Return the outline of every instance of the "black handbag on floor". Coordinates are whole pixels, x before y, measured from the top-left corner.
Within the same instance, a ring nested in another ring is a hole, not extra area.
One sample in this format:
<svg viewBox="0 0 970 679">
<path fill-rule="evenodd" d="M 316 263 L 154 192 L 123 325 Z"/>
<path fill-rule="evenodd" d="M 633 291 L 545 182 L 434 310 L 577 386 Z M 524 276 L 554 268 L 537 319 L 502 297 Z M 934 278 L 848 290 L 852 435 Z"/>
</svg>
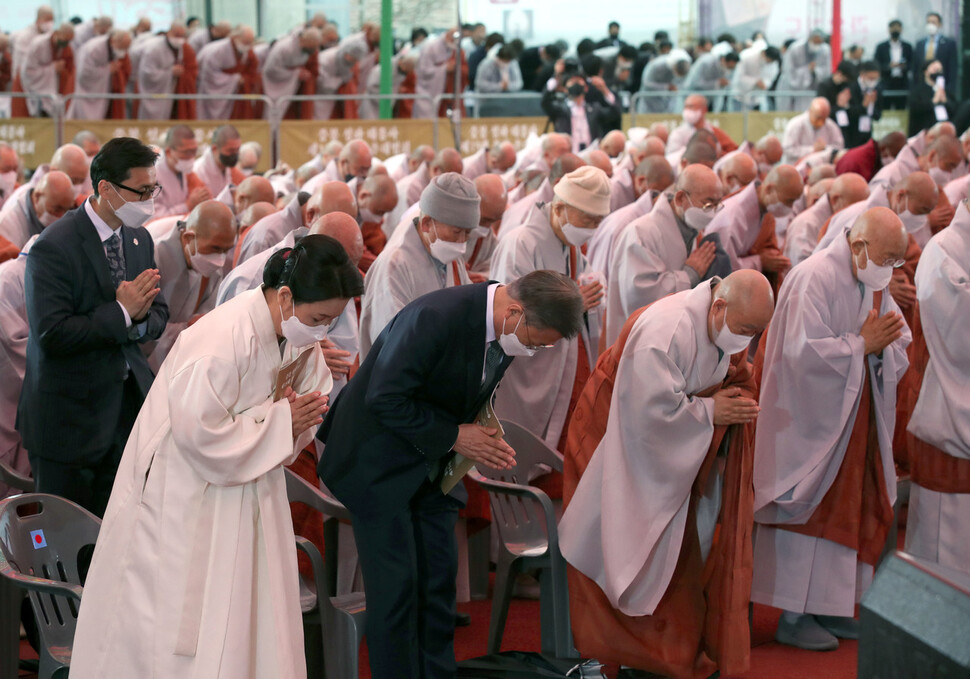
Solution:
<svg viewBox="0 0 970 679">
<path fill-rule="evenodd" d="M 471 659 L 458 663 L 456 678 L 461 679 L 565 679 L 595 679 L 604 678 L 602 671 L 602 664 L 595 660 L 573 659 L 558 659 L 532 652 L 508 651 Z"/>
</svg>

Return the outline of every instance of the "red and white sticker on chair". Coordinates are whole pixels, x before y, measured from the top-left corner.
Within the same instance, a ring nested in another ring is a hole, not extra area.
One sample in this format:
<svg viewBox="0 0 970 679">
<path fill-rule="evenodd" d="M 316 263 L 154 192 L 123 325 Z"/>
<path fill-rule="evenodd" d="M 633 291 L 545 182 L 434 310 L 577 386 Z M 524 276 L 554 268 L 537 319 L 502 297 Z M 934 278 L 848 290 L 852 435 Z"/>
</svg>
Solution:
<svg viewBox="0 0 970 679">
<path fill-rule="evenodd" d="M 37 529 L 39 530 L 30 531 L 30 535 L 32 544 L 35 550 L 47 547 L 46 538 L 42 529 Z"/>
</svg>

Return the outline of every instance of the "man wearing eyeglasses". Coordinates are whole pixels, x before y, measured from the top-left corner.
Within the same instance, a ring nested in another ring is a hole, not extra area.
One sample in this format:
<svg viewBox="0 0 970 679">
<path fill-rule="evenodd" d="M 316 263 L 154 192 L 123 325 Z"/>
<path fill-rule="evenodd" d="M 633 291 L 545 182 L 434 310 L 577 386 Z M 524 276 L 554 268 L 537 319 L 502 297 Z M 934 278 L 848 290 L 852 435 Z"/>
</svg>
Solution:
<svg viewBox="0 0 970 679">
<path fill-rule="evenodd" d="M 142 225 L 153 215 L 153 198 L 159 192 L 154 165 L 158 154 L 137 139 L 122 137 L 107 142 L 90 165 L 94 196 L 45 229 L 35 242 L 26 261 L 25 288 L 29 328 L 25 377 L 16 422 L 29 455 L 37 491 L 66 497 L 100 516 L 105 510 L 119 459 L 135 418 L 154 377 L 140 346 L 161 336 L 168 319 L 168 308 L 160 292 L 152 238 Z"/>
<path fill-rule="evenodd" d="M 721 207 L 723 188 L 712 169 L 696 163 L 686 167 L 681 173 L 671 194 L 658 196 L 652 210 L 623 228 L 616 237 L 610 259 L 608 280 L 605 346 L 615 343 L 628 317 L 637 310 L 666 296 L 693 288 L 701 281 L 716 275 L 726 276 L 731 273 L 731 264 L 717 240 L 705 236 L 707 226 Z"/>
<path fill-rule="evenodd" d="M 775 315 L 762 343 L 764 350 L 759 417 L 754 450 L 755 511 L 753 601 L 784 609 L 776 634 L 777 641 L 813 651 L 838 648 L 838 638 L 858 638 L 858 622 L 853 619 L 855 604 L 868 586 L 892 524 L 897 482 L 892 447 L 898 381 L 909 366 L 905 349 L 912 339 L 899 308 L 887 290 L 894 270 L 903 265 L 909 241 L 903 224 L 893 209 L 878 207 L 867 210 L 826 249 L 792 269 L 782 285 Z"/>
</svg>

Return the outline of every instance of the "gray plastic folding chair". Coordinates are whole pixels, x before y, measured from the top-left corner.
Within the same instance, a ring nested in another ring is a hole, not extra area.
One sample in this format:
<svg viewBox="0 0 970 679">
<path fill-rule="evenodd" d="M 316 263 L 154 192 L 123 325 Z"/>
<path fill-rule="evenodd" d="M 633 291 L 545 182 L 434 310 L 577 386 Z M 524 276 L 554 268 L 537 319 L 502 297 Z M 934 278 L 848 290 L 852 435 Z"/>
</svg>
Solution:
<svg viewBox="0 0 970 679">
<path fill-rule="evenodd" d="M 101 520 L 81 507 L 63 498 L 45 494 L 23 494 L 0 501 L 0 576 L 27 591 L 37 623 L 40 640 L 39 678 L 66 677 L 70 663 L 79 605 L 83 590 L 78 569 L 78 555 L 87 554 L 98 538 Z"/>
<path fill-rule="evenodd" d="M 541 463 L 561 473 L 563 466 L 563 457 L 537 437 L 516 423 L 502 420 L 506 442 L 516 451 L 516 466 L 510 470 L 496 470 L 482 466 L 473 469 L 469 474 L 488 491 L 493 518 L 499 537 L 499 552 L 493 597 L 487 650 L 491 655 L 500 651 L 516 574 L 539 570 L 541 643 L 542 651 L 561 658 L 579 657 L 572 643 L 565 561 L 560 553 L 556 517 L 552 502 L 542 490 L 527 485 L 530 474 Z"/>
<path fill-rule="evenodd" d="M 6 463 L 0 460 L 0 483 L 1 483 L 26 493 L 34 492 L 34 481 L 30 476 L 22 474 Z"/>
<path fill-rule="evenodd" d="M 336 597 L 337 537 L 338 520 L 350 520 L 349 511 L 334 498 L 327 495 L 287 468 L 285 472 L 287 493 L 290 502 L 305 504 L 323 514 L 326 561 L 311 542 L 300 536 L 296 536 L 296 546 L 308 556 L 312 565 L 314 579 L 312 583 L 303 583 L 301 594 L 307 656 L 308 676 L 329 679 L 355 679 L 359 676 L 358 663 L 359 650 L 364 631 L 366 611 L 364 592 L 356 592 Z M 320 665 L 320 651 L 322 651 L 322 671 Z"/>
</svg>

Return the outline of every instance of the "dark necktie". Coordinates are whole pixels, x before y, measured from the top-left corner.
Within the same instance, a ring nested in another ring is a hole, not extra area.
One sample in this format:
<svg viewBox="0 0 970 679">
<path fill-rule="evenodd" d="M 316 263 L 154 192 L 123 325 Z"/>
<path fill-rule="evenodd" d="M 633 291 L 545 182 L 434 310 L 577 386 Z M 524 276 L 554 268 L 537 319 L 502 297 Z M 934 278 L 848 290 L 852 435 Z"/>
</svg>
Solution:
<svg viewBox="0 0 970 679">
<path fill-rule="evenodd" d="M 480 397 L 489 397 L 495 385 L 495 378 L 505 356 L 497 340 L 488 343 L 485 359 L 485 377 L 480 390 Z"/>
<path fill-rule="evenodd" d="M 110 273 L 113 285 L 116 289 L 125 279 L 125 267 L 121 249 L 121 240 L 117 233 L 113 233 L 111 237 L 104 242 Z"/>
</svg>

